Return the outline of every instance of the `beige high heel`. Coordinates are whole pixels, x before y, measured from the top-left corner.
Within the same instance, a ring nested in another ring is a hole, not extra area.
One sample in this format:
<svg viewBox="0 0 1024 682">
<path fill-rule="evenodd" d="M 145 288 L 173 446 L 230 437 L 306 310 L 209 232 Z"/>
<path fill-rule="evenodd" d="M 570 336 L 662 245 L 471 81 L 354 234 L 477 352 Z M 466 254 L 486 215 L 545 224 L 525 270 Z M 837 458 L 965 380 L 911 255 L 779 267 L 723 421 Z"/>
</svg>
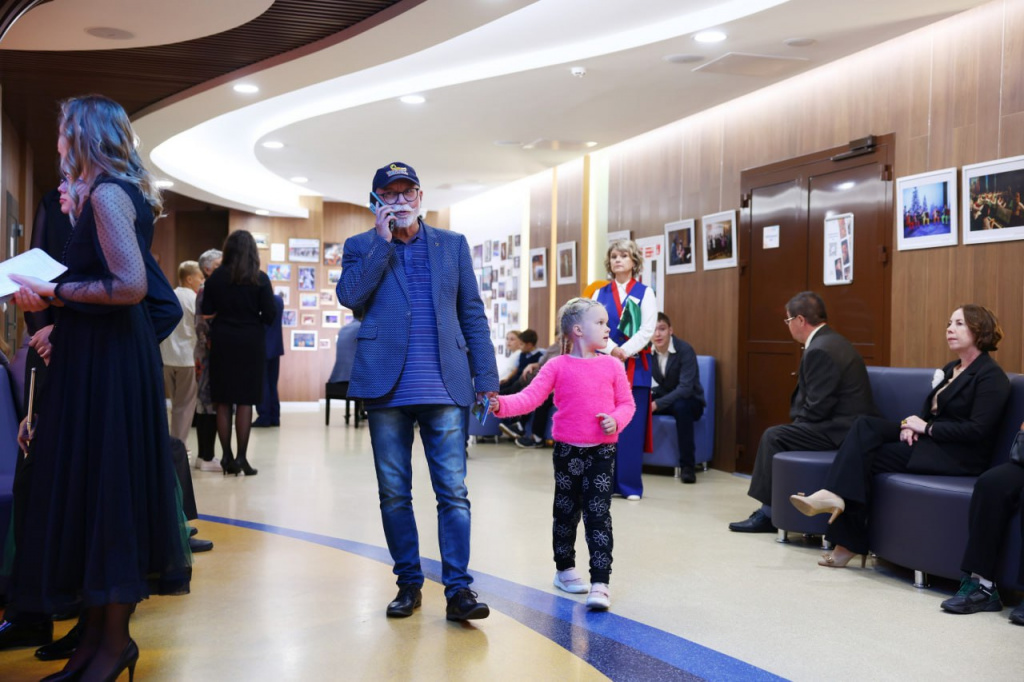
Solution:
<svg viewBox="0 0 1024 682">
<path fill-rule="evenodd" d="M 822 554 L 822 560 L 818 561 L 818 565 L 833 568 L 845 568 L 854 557 L 860 556 L 862 569 L 866 567 L 867 554 L 859 555 L 837 545 L 832 553 L 826 553 Z"/>
<path fill-rule="evenodd" d="M 832 524 L 839 514 L 845 510 L 845 501 L 840 497 L 826 490 L 822 489 L 809 496 L 805 496 L 801 493 L 789 496 L 791 502 L 803 515 L 812 516 L 824 513 L 831 513 L 828 523 Z"/>
</svg>

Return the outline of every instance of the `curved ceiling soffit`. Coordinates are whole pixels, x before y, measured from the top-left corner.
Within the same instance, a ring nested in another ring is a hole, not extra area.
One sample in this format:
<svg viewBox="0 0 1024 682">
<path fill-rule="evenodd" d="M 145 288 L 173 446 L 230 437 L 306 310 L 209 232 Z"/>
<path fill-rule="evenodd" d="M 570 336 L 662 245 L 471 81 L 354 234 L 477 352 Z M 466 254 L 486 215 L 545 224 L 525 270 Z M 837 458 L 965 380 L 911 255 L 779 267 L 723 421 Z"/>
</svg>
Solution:
<svg viewBox="0 0 1024 682">
<path fill-rule="evenodd" d="M 0 4 L 0 44 L 2 44 L 5 38 L 15 24 L 17 22 L 33 8 L 53 1 L 51 0 L 3 0 Z"/>
<path fill-rule="evenodd" d="M 94 0 L 45 0 L 41 2 L 22 0 L 22 4 L 31 4 L 32 10 L 24 13 L 3 39 L 2 50 L 65 51 L 127 49 L 173 44 L 220 33 L 245 24 L 260 16 L 273 5 L 274 0 L 232 0 L 228 2 L 211 2 L 207 0 Z"/>
<path fill-rule="evenodd" d="M 634 13 L 619 23 L 624 29 L 594 37 L 592 26 L 575 24 L 571 18 L 579 9 L 573 0 L 561 2 L 523 3 L 523 7 L 424 48 L 383 62 L 366 63 L 367 46 L 377 44 L 391 30 L 402 31 L 406 20 L 416 27 L 431 25 L 436 7 L 429 3 L 334 47 L 259 74 L 272 80 L 281 76 L 277 69 L 296 71 L 311 65 L 317 71 L 325 58 L 336 64 L 361 65 L 342 75 L 273 96 L 248 106 L 236 106 L 204 120 L 198 114 L 225 107 L 212 96 L 202 107 L 201 96 L 187 99 L 140 117 L 135 126 L 153 146 L 149 157 L 158 168 L 176 182 L 175 190 L 193 197 L 245 210 L 263 209 L 282 216 L 304 217 L 308 212 L 300 206 L 300 198 L 311 191 L 277 176 L 259 162 L 254 149 L 261 139 L 275 131 L 299 121 L 400 96 L 545 67 L 650 44 L 733 21 L 782 4 L 788 0 L 733 0 L 710 7 L 701 2 L 690 12 L 646 18 L 643 25 Z M 531 35 L 531 46 L 524 49 L 521 35 Z"/>
</svg>

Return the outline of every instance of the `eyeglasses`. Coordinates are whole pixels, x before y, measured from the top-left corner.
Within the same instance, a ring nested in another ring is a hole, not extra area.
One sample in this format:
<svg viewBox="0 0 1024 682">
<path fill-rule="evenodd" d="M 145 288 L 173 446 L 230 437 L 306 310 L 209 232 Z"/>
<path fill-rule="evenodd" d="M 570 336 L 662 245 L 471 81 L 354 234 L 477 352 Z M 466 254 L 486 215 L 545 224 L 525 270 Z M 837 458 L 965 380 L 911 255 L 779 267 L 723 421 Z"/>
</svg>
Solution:
<svg viewBox="0 0 1024 682">
<path fill-rule="evenodd" d="M 397 203 L 399 196 L 403 197 L 406 202 L 413 202 L 418 196 L 420 191 L 420 187 L 411 187 L 401 192 L 387 191 L 381 191 L 377 193 L 380 199 L 386 204 L 392 205 Z"/>
<path fill-rule="evenodd" d="M 788 325 L 799 316 L 791 316 L 793 317 L 788 317 L 783 320 L 785 325 L 789 326 Z"/>
</svg>

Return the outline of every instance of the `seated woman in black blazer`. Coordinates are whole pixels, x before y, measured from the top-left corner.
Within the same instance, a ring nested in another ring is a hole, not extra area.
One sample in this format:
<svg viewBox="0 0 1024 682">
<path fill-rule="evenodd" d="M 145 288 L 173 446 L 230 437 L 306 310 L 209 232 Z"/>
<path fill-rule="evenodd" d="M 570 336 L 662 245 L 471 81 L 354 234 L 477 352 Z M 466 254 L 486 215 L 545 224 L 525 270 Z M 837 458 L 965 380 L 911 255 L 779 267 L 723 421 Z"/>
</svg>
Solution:
<svg viewBox="0 0 1024 682">
<path fill-rule="evenodd" d="M 868 511 L 872 476 L 879 473 L 896 472 L 957 476 L 979 475 L 990 465 L 996 426 L 1002 415 L 1010 392 L 1009 379 L 987 352 L 996 350 L 1003 335 L 995 315 L 983 306 L 967 304 L 953 312 L 946 330 L 947 345 L 960 357 L 943 368 L 944 379 L 929 393 L 920 415 L 910 415 L 900 423 L 877 417 L 859 417 L 841 446 L 826 478 L 826 487 L 810 496 L 794 495 L 789 499 L 805 515 L 831 513 L 830 526 L 826 538 L 836 546 L 818 564 L 841 569 L 856 555 L 861 554 L 863 567 L 868 550 Z"/>
<path fill-rule="evenodd" d="M 958 593 L 940 604 L 944 611 L 959 614 L 970 614 L 986 611 L 999 612 L 1004 608 L 993 580 L 1007 527 L 1014 516 L 1020 513 L 1024 521 L 1024 507 L 1021 503 L 1024 496 L 1024 466 L 1014 462 L 1008 462 L 992 468 L 981 475 L 975 484 L 970 505 L 968 542 L 963 557 L 961 567 L 964 573 Z M 1024 625 L 1024 603 L 1011 612 L 1010 621 L 1018 625 Z M 1020 579 L 1024 581 L 1024 552 L 1022 552 Z"/>
</svg>

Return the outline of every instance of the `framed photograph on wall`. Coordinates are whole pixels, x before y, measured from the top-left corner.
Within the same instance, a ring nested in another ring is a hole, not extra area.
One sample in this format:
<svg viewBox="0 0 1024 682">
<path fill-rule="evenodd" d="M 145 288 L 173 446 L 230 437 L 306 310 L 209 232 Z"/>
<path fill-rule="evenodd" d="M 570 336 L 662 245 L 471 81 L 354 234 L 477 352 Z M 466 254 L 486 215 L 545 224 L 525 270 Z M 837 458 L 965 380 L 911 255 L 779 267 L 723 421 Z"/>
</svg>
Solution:
<svg viewBox="0 0 1024 682">
<path fill-rule="evenodd" d="M 301 326 L 306 327 L 317 326 L 317 316 L 313 313 L 308 313 L 304 312 L 300 314 L 300 322 Z"/>
<path fill-rule="evenodd" d="M 283 304 L 287 306 L 290 304 L 290 287 L 286 285 L 279 285 L 273 287 L 274 293 L 281 296 L 283 300 Z"/>
<path fill-rule="evenodd" d="M 328 284 L 335 286 L 340 282 L 342 271 L 341 269 L 328 269 L 327 274 Z"/>
<path fill-rule="evenodd" d="M 482 269 L 483 263 L 483 245 L 475 245 L 472 249 L 472 257 L 473 269 L 478 270 Z"/>
<path fill-rule="evenodd" d="M 267 270 L 268 278 L 273 282 L 289 282 L 291 279 L 291 264 L 272 264 L 267 265 Z"/>
<path fill-rule="evenodd" d="M 1024 239 L 1024 176 L 1024 155 L 990 162 L 964 166 L 962 170 L 962 186 L 964 197 L 962 213 L 963 242 L 967 244 L 998 242 Z"/>
<path fill-rule="evenodd" d="M 319 293 L 320 297 L 320 304 L 325 307 L 335 305 L 337 301 L 335 289 L 321 289 Z"/>
<path fill-rule="evenodd" d="M 299 309 L 319 309 L 319 295 L 316 293 L 299 293 Z"/>
<path fill-rule="evenodd" d="M 546 248 L 542 248 L 530 249 L 530 288 L 542 288 L 547 286 L 547 275 Z"/>
<path fill-rule="evenodd" d="M 703 217 L 701 221 L 704 249 L 704 270 L 710 270 L 737 267 L 736 211 L 725 211 Z"/>
<path fill-rule="evenodd" d="M 631 230 L 621 230 L 619 231 L 611 231 L 607 233 L 607 244 L 609 245 L 615 241 L 622 240 L 631 240 Z M 606 247 L 605 251 L 607 251 Z"/>
<path fill-rule="evenodd" d="M 667 255 L 667 265 L 665 270 L 666 274 L 692 273 L 696 271 L 696 260 L 693 247 L 695 242 L 694 237 L 695 220 L 689 219 L 665 224 L 665 240 Z"/>
<path fill-rule="evenodd" d="M 330 350 L 331 346 L 331 338 L 319 338 L 319 349 L 324 350 Z"/>
<path fill-rule="evenodd" d="M 663 234 L 656 236 L 636 239 L 635 242 L 644 260 L 640 281 L 649 287 L 660 300 L 664 300 L 665 251 Z"/>
<path fill-rule="evenodd" d="M 823 247 L 824 251 L 823 272 L 823 283 L 826 286 L 847 285 L 852 284 L 854 272 L 854 259 L 855 215 L 850 213 L 831 215 L 824 220 L 823 231 Z"/>
<path fill-rule="evenodd" d="M 557 244 L 557 258 L 558 268 L 556 280 L 557 284 L 574 284 L 577 282 L 576 269 L 576 242 L 566 242 Z"/>
<path fill-rule="evenodd" d="M 282 315 L 282 327 L 296 327 L 298 323 L 298 315 L 296 309 L 284 309 Z"/>
<path fill-rule="evenodd" d="M 320 263 L 320 241 L 315 239 L 289 238 L 288 243 L 289 255 L 288 260 L 294 262 Z"/>
<path fill-rule="evenodd" d="M 298 285 L 297 287 L 299 291 L 316 291 L 316 267 L 298 267 Z"/>
<path fill-rule="evenodd" d="M 342 262 L 343 250 L 343 243 L 325 243 L 324 246 L 323 261 L 323 265 L 328 266 L 340 266 Z"/>
<path fill-rule="evenodd" d="M 321 326 L 325 328 L 340 328 L 342 325 L 342 314 L 340 310 L 326 310 L 322 312 L 322 322 Z"/>
<path fill-rule="evenodd" d="M 269 249 L 269 236 L 265 233 L 257 233 L 253 232 L 252 235 L 256 244 L 258 249 Z"/>
<path fill-rule="evenodd" d="M 316 351 L 318 347 L 318 332 L 314 330 L 291 330 L 291 350 L 296 351 Z"/>
<path fill-rule="evenodd" d="M 897 203 L 896 222 L 898 250 L 906 250 L 952 246 L 958 243 L 957 168 L 948 168 L 941 170 L 904 177 L 897 179 Z"/>
</svg>

